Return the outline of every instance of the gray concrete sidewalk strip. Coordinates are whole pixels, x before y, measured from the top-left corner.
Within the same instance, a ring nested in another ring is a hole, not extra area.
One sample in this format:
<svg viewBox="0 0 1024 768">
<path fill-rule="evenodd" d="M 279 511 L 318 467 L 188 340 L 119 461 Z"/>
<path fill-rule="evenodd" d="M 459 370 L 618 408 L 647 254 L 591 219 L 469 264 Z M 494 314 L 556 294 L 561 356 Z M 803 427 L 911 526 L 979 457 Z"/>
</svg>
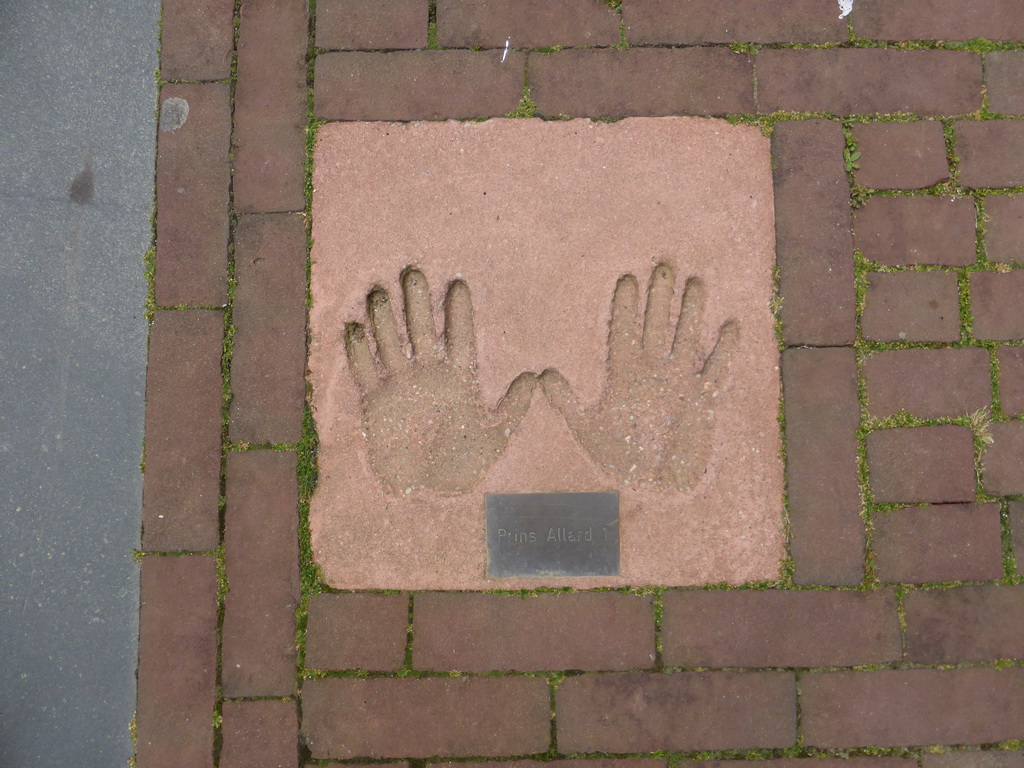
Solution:
<svg viewBox="0 0 1024 768">
<path fill-rule="evenodd" d="M 0 3 L 0 329 L 0 580 L 0 766 L 124 765 L 133 752 L 129 728 L 135 707 L 135 667 L 139 602 L 138 567 L 130 553 L 139 543 L 146 337 L 144 255 L 150 243 L 155 140 L 156 55 L 159 2 L 117 0 L 78 10 L 71 2 Z"/>
</svg>

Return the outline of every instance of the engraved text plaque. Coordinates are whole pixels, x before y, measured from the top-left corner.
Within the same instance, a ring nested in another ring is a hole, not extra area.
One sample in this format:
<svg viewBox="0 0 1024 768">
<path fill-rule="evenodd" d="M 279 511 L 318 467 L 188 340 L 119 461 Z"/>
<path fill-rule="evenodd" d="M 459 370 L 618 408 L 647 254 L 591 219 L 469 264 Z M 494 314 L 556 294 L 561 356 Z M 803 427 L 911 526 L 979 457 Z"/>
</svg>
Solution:
<svg viewBox="0 0 1024 768">
<path fill-rule="evenodd" d="M 617 493 L 582 493 L 486 494 L 488 554 L 488 577 L 570 577 L 619 575 L 619 501 Z"/>
</svg>

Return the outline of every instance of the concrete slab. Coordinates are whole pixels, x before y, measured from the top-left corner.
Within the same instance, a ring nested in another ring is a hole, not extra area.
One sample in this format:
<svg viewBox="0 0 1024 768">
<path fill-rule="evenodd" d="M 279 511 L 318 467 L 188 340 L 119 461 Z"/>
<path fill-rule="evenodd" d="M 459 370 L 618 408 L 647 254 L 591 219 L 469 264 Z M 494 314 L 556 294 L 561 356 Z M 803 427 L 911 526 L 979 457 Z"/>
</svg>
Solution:
<svg viewBox="0 0 1024 768">
<path fill-rule="evenodd" d="M 151 239 L 159 1 L 117 1 L 86 7 L 45 1 L 36 3 L 0 3 L 0 252 L 0 569 L 0 766 L 125 765 L 133 753 L 130 726 L 134 713 L 139 599 L 138 568 L 131 551 L 139 546 L 146 341 L 144 255 Z"/>
<path fill-rule="evenodd" d="M 329 123 L 319 133 L 315 162 L 310 372 L 320 445 L 318 489 L 310 513 L 315 556 L 329 584 L 341 588 L 462 589 L 572 585 L 735 583 L 776 577 L 783 554 L 778 355 L 770 306 L 773 293 L 774 238 L 769 143 L 756 128 L 697 118 L 633 118 L 610 124 L 587 121 L 493 120 L 482 123 Z M 618 491 L 620 500 L 621 571 L 618 577 L 486 579 L 484 493 Z"/>
</svg>

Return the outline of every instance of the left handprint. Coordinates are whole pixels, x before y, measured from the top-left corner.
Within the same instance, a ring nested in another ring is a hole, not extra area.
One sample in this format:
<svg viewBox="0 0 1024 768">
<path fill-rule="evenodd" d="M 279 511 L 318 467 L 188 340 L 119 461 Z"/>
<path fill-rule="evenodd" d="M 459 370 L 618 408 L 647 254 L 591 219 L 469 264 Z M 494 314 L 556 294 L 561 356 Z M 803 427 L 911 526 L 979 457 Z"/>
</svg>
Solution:
<svg viewBox="0 0 1024 768">
<path fill-rule="evenodd" d="M 467 492 L 504 450 L 510 436 L 526 414 L 537 382 L 535 374 L 525 373 L 515 378 L 493 412 L 482 404 L 476 374 L 476 359 L 472 304 L 468 287 L 460 280 L 451 282 L 444 303 L 444 336 L 437 336 L 427 281 L 420 271 L 408 268 L 402 276 L 405 323 L 411 354 L 407 354 L 388 294 L 381 288 L 374 288 L 367 297 L 368 316 L 377 355 L 373 355 L 364 325 L 350 322 L 345 329 L 346 350 L 351 371 L 361 393 L 371 466 L 390 492 L 400 494 L 425 489 L 449 493 Z"/>
</svg>

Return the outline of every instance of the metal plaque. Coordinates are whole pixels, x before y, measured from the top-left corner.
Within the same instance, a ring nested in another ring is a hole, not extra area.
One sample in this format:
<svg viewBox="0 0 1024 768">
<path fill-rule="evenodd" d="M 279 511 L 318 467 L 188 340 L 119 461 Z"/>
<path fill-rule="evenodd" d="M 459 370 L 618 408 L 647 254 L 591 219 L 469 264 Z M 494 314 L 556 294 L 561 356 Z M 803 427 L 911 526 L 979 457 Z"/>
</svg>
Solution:
<svg viewBox="0 0 1024 768">
<path fill-rule="evenodd" d="M 487 576 L 492 577 L 566 577 L 619 575 L 619 532 L 618 493 L 607 493 L 568 493 L 486 494 L 488 553 Z"/>
</svg>

